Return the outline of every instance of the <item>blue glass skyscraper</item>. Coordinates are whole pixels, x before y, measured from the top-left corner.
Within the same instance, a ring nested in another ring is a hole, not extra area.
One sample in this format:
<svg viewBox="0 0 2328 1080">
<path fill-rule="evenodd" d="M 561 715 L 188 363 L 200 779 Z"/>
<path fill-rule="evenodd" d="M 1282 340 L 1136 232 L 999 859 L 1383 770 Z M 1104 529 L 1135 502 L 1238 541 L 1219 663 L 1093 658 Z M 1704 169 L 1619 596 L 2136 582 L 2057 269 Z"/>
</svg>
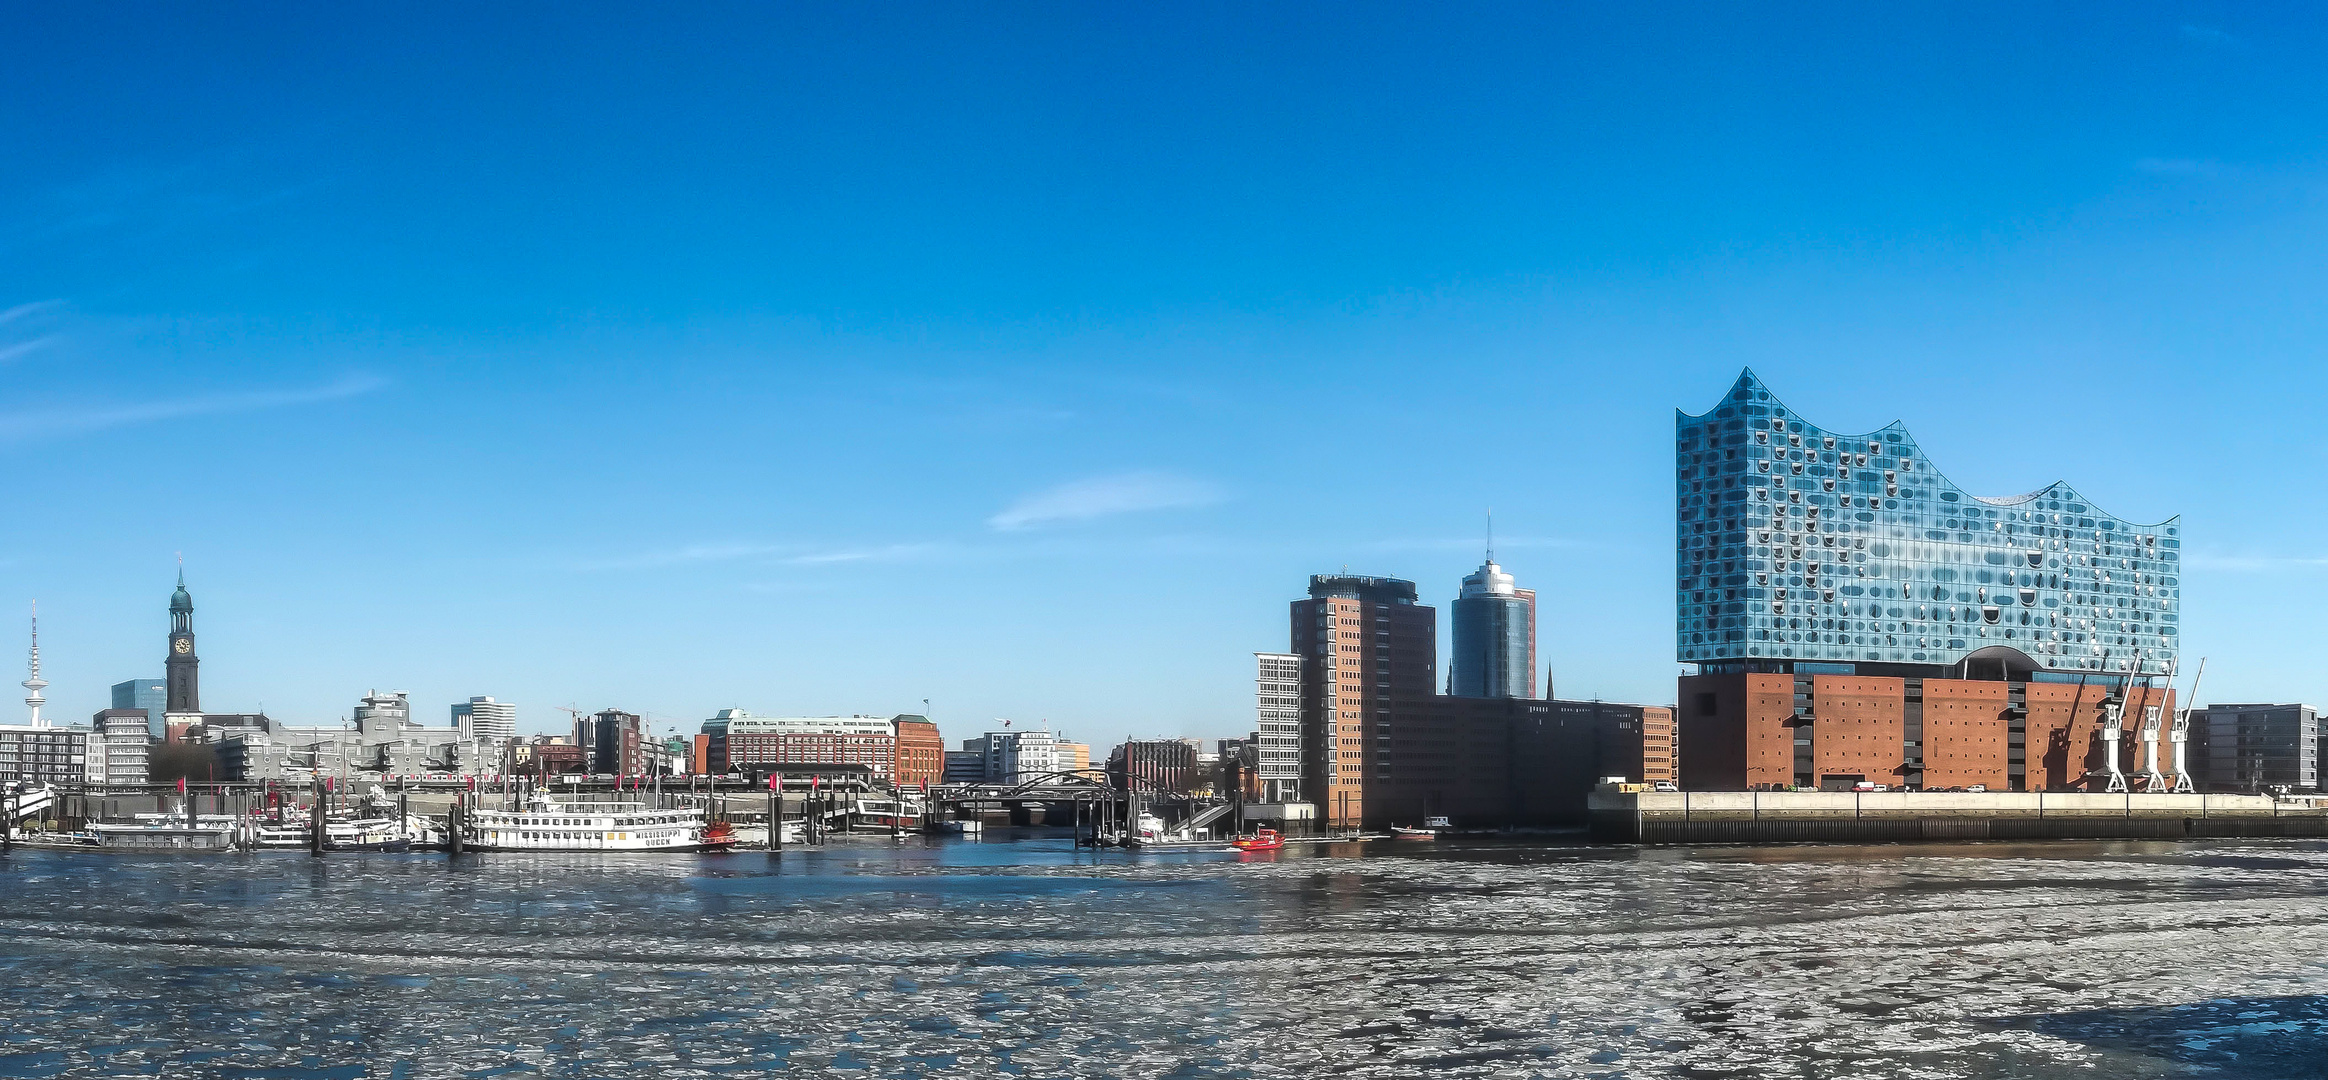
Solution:
<svg viewBox="0 0 2328 1080">
<path fill-rule="evenodd" d="M 2061 481 L 2023 495 L 1995 498 L 1969 495 L 1942 475 L 1896 422 L 1867 434 L 1840 434 L 1810 424 L 1786 408 L 1747 370 L 1716 407 L 1701 415 L 1677 414 L 1677 658 L 1707 674 L 1742 672 L 1909 675 L 1953 667 L 1976 677 L 2021 678 L 2040 672 L 2080 675 L 2165 674 L 2177 659 L 2179 639 L 2179 517 L 2144 526 L 2104 513 Z"/>
<path fill-rule="evenodd" d="M 159 740 L 165 736 L 164 719 L 167 696 L 166 682 L 162 679 L 136 679 L 113 684 L 111 688 L 111 709 L 143 709 L 147 711 L 150 736 Z"/>
<path fill-rule="evenodd" d="M 1493 561 L 1492 552 L 1479 569 L 1463 579 L 1460 594 L 1451 607 L 1452 652 L 1448 660 L 1448 693 L 1453 696 L 1483 698 L 1535 698 L 1535 593 L 1515 587 L 1514 578 Z"/>
</svg>

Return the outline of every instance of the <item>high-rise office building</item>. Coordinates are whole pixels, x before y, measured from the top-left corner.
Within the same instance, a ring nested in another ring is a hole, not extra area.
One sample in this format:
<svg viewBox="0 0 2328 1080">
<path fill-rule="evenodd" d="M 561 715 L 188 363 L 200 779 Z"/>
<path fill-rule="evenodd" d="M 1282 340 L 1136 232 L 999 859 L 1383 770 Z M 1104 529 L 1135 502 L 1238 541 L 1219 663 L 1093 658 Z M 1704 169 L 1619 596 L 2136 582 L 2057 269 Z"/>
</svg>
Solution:
<svg viewBox="0 0 2328 1080">
<path fill-rule="evenodd" d="M 133 679 L 114 684 L 111 688 L 111 710 L 143 709 L 147 713 L 149 733 L 152 738 L 160 739 L 165 736 L 164 718 L 167 708 L 167 683 L 161 679 Z"/>
<path fill-rule="evenodd" d="M 2147 708 L 2172 709 L 2172 693 L 2152 683 L 2175 669 L 2179 638 L 2179 518 L 2145 526 L 2105 514 L 2061 481 L 2009 498 L 1974 497 L 1943 477 L 1897 423 L 1863 434 L 1841 434 L 1811 425 L 1782 405 L 1749 371 L 1704 415 L 1677 414 L 1677 658 L 1699 672 L 1682 678 L 1679 721 L 1683 784 L 1701 788 L 1825 785 L 1863 780 L 1928 787 L 1980 784 L 1999 790 L 2077 788 L 2110 773 L 2094 734 L 2112 709 L 2137 726 Z"/>
<path fill-rule="evenodd" d="M 588 749 L 591 773 L 621 776 L 643 775 L 646 767 L 640 744 L 645 736 L 642 719 L 639 715 L 608 708 L 591 717 L 592 741 Z"/>
<path fill-rule="evenodd" d="M 1452 650 L 1448 660 L 1448 692 L 1455 697 L 1535 698 L 1535 591 L 1515 588 L 1514 579 L 1495 562 L 1491 551 L 1479 569 L 1462 580 L 1460 592 L 1451 609 Z"/>
<path fill-rule="evenodd" d="M 452 722 L 466 739 L 509 739 L 516 735 L 515 703 L 499 702 L 490 696 L 471 698 L 465 702 L 453 704 L 450 708 Z"/>
<path fill-rule="evenodd" d="M 1260 786 L 1262 802 L 1302 802 L 1302 720 L 1301 703 L 1303 656 L 1286 653 L 1256 653 L 1257 675 L 1257 724 L 1254 736 L 1255 778 Z"/>
<path fill-rule="evenodd" d="M 1437 685 L 1436 612 L 1418 603 L 1415 583 L 1397 578 L 1317 574 L 1310 579 L 1309 597 L 1291 603 L 1291 653 L 1304 658 L 1301 683 L 1302 790 L 1330 828 L 1355 827 L 1366 820 L 1365 795 L 1368 775 L 1384 741 L 1398 736 L 1395 699 L 1432 696 Z"/>
<path fill-rule="evenodd" d="M 1061 769 L 1060 741 L 1051 731 L 1040 729 L 990 732 L 985 736 L 981 747 L 985 755 L 984 775 L 990 783 L 1026 783 L 1045 778 Z"/>
<path fill-rule="evenodd" d="M 117 708 L 98 712 L 93 719 L 87 754 L 92 774 L 101 766 L 103 771 L 101 782 L 108 785 L 136 786 L 148 783 L 148 755 L 155 738 L 151 733 L 146 711 L 142 708 Z"/>
<path fill-rule="evenodd" d="M 2253 793 L 2280 787 L 2305 792 L 2319 791 L 2319 719 L 2315 708 L 2300 704 L 2221 704 L 2193 710 L 2190 717 L 2192 766 L 2204 790 Z"/>
</svg>

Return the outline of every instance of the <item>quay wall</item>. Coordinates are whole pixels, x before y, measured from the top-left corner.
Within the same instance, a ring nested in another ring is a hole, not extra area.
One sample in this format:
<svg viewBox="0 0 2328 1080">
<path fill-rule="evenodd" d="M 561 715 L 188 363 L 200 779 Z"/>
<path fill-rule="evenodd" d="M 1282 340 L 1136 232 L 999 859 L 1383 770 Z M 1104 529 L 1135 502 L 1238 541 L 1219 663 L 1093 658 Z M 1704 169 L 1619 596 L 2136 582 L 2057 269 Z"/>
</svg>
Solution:
<svg viewBox="0 0 2328 1080">
<path fill-rule="evenodd" d="M 1592 838 L 1599 842 L 1657 844 L 2069 839 L 2328 836 L 2328 810 L 2313 803 L 2247 795 L 2178 794 L 1843 792 L 1594 792 L 1588 800 Z"/>
</svg>

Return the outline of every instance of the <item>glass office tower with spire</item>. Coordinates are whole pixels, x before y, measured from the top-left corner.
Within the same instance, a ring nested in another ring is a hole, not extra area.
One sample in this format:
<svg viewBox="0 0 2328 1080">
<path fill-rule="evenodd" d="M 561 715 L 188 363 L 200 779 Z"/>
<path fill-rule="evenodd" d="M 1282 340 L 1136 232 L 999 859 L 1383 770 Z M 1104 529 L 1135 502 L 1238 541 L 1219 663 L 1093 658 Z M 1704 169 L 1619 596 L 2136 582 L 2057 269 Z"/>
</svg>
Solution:
<svg viewBox="0 0 2328 1080">
<path fill-rule="evenodd" d="M 1452 650 L 1448 663 L 1448 692 L 1451 696 L 1483 698 L 1534 698 L 1535 693 L 1535 592 L 1515 587 L 1515 579 L 1494 562 L 1492 549 L 1479 569 L 1465 578 L 1451 610 Z"/>
</svg>

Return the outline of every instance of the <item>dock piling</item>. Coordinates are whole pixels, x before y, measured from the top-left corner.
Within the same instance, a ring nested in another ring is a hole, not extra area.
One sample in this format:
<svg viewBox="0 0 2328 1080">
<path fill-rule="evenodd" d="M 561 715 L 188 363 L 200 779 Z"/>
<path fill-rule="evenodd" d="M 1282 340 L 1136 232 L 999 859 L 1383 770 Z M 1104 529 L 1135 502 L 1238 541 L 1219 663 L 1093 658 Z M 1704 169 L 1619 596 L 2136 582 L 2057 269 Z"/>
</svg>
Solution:
<svg viewBox="0 0 2328 1080">
<path fill-rule="evenodd" d="M 314 787 L 310 819 L 310 857 L 320 858 L 325 855 L 326 843 L 326 831 L 322 781 L 318 778 Z"/>
</svg>

